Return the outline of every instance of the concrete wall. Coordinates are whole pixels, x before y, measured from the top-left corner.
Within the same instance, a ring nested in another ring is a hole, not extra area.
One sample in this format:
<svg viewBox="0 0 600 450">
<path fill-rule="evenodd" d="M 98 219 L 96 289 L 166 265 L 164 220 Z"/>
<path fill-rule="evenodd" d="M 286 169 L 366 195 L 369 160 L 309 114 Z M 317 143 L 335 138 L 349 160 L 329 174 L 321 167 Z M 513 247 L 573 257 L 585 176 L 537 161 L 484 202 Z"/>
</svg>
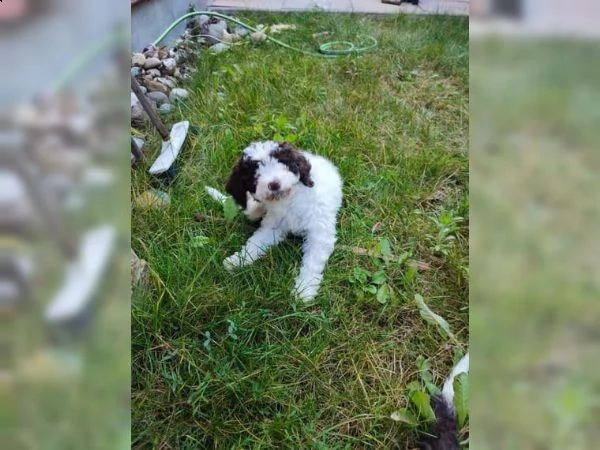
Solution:
<svg viewBox="0 0 600 450">
<path fill-rule="evenodd" d="M 203 10 L 206 4 L 205 0 L 147 0 L 133 6 L 131 12 L 131 51 L 140 51 L 147 45 L 152 42 L 161 34 L 165 31 L 168 26 L 178 18 L 186 13 L 191 3 L 195 5 L 196 10 Z M 167 44 L 183 34 L 185 27 L 187 21 L 183 21 L 168 35 L 162 43 Z"/>
</svg>

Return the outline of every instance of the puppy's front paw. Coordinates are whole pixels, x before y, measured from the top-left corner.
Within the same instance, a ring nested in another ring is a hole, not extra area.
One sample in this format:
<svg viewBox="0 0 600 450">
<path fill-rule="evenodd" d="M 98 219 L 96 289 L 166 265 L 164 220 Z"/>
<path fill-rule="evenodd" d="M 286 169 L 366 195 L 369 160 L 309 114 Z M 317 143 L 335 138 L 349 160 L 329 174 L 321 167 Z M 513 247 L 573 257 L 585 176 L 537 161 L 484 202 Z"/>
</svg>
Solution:
<svg viewBox="0 0 600 450">
<path fill-rule="evenodd" d="M 319 287 L 319 281 L 314 279 L 308 280 L 298 277 L 296 280 L 294 289 L 293 294 L 298 298 L 304 302 L 309 302 L 313 300 L 317 295 Z"/>
<path fill-rule="evenodd" d="M 223 261 L 223 264 L 226 270 L 230 271 L 243 265 L 243 259 L 240 255 L 239 252 L 235 253 L 228 257 Z"/>
</svg>

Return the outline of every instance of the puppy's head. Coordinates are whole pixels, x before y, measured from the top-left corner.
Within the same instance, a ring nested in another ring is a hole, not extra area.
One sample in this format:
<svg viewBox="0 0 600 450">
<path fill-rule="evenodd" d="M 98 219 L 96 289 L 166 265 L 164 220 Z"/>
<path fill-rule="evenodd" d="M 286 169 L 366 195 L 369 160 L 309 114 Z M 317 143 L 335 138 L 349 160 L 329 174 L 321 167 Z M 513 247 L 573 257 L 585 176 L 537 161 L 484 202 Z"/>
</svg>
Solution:
<svg viewBox="0 0 600 450">
<path fill-rule="evenodd" d="M 314 185 L 310 175 L 311 165 L 299 150 L 287 143 L 278 143 L 270 141 L 254 143 L 247 147 L 233 169 L 226 186 L 226 190 L 242 208 L 246 208 L 247 200 L 247 191 L 258 201 L 263 203 L 276 202 L 286 198 L 300 185 L 310 187 Z"/>
</svg>

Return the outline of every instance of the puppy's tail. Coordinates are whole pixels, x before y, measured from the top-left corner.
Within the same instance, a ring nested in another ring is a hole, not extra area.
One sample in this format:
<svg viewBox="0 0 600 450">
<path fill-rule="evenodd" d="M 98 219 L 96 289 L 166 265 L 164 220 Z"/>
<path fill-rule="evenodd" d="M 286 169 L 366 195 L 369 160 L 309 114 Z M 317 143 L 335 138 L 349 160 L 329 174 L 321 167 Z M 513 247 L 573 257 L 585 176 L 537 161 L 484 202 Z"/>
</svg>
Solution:
<svg viewBox="0 0 600 450">
<path fill-rule="evenodd" d="M 453 407 L 454 391 L 453 384 L 456 377 L 461 374 L 469 372 L 469 353 L 467 353 L 456 365 L 451 372 L 449 376 L 445 382 L 443 386 L 442 392 L 442 396 L 447 403 Z"/>
<path fill-rule="evenodd" d="M 220 203 L 224 203 L 227 199 L 228 197 L 224 194 L 219 191 L 218 190 L 208 186 L 205 186 L 205 189 L 211 198 Z"/>
<path fill-rule="evenodd" d="M 469 354 L 467 353 L 458 363 L 453 369 L 444 384 L 441 394 L 432 397 L 431 402 L 436 417 L 436 421 L 430 436 L 421 445 L 421 450 L 460 450 L 458 438 L 458 426 L 456 414 L 454 407 L 454 390 L 453 386 L 454 380 L 457 376 L 463 373 L 468 373 L 469 369 Z"/>
</svg>

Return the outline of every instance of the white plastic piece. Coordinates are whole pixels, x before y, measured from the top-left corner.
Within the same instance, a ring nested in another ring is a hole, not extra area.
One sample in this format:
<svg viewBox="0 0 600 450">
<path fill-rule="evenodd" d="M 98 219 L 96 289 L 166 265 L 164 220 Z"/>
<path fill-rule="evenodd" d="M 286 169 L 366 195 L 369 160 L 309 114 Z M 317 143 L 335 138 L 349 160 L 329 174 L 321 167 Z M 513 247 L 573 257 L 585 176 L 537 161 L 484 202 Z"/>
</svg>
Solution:
<svg viewBox="0 0 600 450">
<path fill-rule="evenodd" d="M 205 185 L 205 189 L 211 198 L 218 202 L 223 203 L 227 200 L 228 196 L 225 195 L 216 189 Z"/>
<path fill-rule="evenodd" d="M 112 253 L 116 234 L 114 227 L 110 226 L 103 226 L 87 233 L 84 237 L 80 246 L 80 254 L 78 260 L 69 264 L 66 270 L 66 278 L 62 287 L 48 307 L 45 312 L 45 318 L 51 322 L 62 322 L 78 316 L 86 307 L 96 290 L 100 279 Z"/>
<path fill-rule="evenodd" d="M 159 156 L 155 161 L 149 170 L 150 174 L 155 175 L 163 173 L 170 168 L 178 156 L 186 137 L 189 126 L 189 121 L 183 121 L 175 124 L 172 128 L 170 134 L 170 140 L 162 142 L 161 152 Z"/>
</svg>

